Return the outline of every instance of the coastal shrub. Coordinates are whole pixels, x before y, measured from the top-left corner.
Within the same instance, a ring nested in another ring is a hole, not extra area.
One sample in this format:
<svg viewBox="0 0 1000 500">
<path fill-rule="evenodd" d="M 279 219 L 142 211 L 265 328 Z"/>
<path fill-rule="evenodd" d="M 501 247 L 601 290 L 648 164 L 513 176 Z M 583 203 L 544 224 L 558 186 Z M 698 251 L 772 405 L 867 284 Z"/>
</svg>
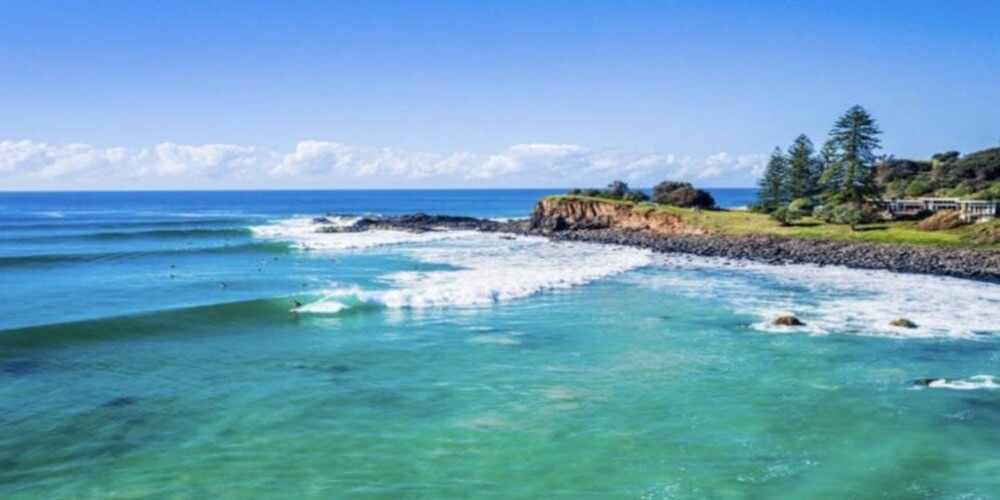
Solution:
<svg viewBox="0 0 1000 500">
<path fill-rule="evenodd" d="M 579 188 L 573 188 L 567 191 L 568 196 L 569 195 L 578 195 L 582 194 L 582 190 Z"/>
<path fill-rule="evenodd" d="M 638 203 L 648 201 L 649 197 L 645 193 L 641 191 L 630 191 L 624 195 L 623 199 L 634 203 Z"/>
<path fill-rule="evenodd" d="M 946 210 L 937 212 L 918 223 L 916 227 L 921 230 L 928 231 L 937 231 L 953 229 L 967 224 L 961 219 L 961 215 L 956 211 Z"/>
<path fill-rule="evenodd" d="M 968 234 L 963 237 L 963 241 L 968 243 L 980 245 L 995 244 L 1000 243 L 1000 220 L 993 220 L 991 221 L 978 223 L 970 230 Z"/>
<path fill-rule="evenodd" d="M 620 180 L 615 180 L 608 185 L 604 193 L 604 197 L 615 199 L 622 199 L 629 191 L 628 184 Z"/>
<path fill-rule="evenodd" d="M 917 179 L 911 182 L 910 182 L 905 191 L 906 195 L 915 197 L 920 196 L 927 193 L 931 191 L 932 189 L 931 185 L 927 182 L 921 179 Z"/>
<path fill-rule="evenodd" d="M 993 184 L 988 188 L 978 192 L 969 197 L 975 199 L 989 200 L 1000 199 L 1000 182 L 998 182 Z"/>
<path fill-rule="evenodd" d="M 824 204 L 825 205 L 820 205 L 814 208 L 813 213 L 813 217 L 821 221 L 829 223 L 833 221 L 834 217 L 834 205 Z"/>
<path fill-rule="evenodd" d="M 957 160 L 960 156 L 960 152 L 956 151 L 949 151 L 947 152 L 934 154 L 932 157 L 932 160 L 943 163 Z"/>
<path fill-rule="evenodd" d="M 787 226 L 793 222 L 802 218 L 804 214 L 801 211 L 793 209 L 789 207 L 779 207 L 770 213 L 769 216 L 774 220 L 778 222 L 783 226 Z"/>
<path fill-rule="evenodd" d="M 864 210 L 855 204 L 847 203 L 835 206 L 832 212 L 833 217 L 832 222 L 849 225 L 853 231 L 859 223 L 860 224 L 866 221 L 866 216 Z"/>
<path fill-rule="evenodd" d="M 652 200 L 656 203 L 684 207 L 688 207 L 711 208 L 715 206 L 715 201 L 709 193 L 703 190 L 696 189 L 689 183 L 680 182 L 664 181 L 653 187 L 653 195 Z"/>
<path fill-rule="evenodd" d="M 600 190 L 592 188 L 589 188 L 581 190 L 580 194 L 584 196 L 593 197 L 597 197 L 601 195 L 602 193 Z"/>
<path fill-rule="evenodd" d="M 802 216 L 808 213 L 812 212 L 813 206 L 813 200 L 809 198 L 797 198 L 788 204 L 788 209 L 795 211 L 800 212 Z"/>
</svg>

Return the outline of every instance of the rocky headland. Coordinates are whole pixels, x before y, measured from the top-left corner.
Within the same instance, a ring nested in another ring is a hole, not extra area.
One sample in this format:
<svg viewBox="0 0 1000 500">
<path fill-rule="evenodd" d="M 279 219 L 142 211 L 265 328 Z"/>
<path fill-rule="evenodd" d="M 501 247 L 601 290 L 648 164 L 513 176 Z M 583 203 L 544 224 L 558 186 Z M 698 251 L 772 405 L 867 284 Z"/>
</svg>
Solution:
<svg viewBox="0 0 1000 500">
<path fill-rule="evenodd" d="M 539 201 L 529 219 L 505 221 L 465 217 L 418 214 L 382 217 L 363 217 L 350 226 L 325 225 L 323 217 L 315 219 L 319 232 L 350 232 L 385 229 L 419 232 L 447 230 L 470 230 L 540 236 L 562 241 L 573 241 L 623 245 L 646 248 L 659 252 L 673 252 L 707 256 L 749 260 L 772 264 L 801 263 L 843 266 L 862 269 L 881 269 L 899 272 L 931 274 L 1000 282 L 1000 251 L 975 249 L 808 239 L 770 235 L 734 235 L 713 233 L 686 223 L 677 215 L 631 204 L 572 198 L 547 198 Z"/>
</svg>

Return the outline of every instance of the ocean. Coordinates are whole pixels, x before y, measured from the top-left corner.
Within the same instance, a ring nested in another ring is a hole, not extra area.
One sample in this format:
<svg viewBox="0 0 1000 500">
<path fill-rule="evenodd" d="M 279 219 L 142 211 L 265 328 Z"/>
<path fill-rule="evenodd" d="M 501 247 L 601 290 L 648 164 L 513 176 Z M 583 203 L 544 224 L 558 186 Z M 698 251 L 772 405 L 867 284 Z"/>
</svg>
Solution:
<svg viewBox="0 0 1000 500">
<path fill-rule="evenodd" d="M 0 498 L 714 498 L 998 498 L 1000 480 L 1000 285 L 959 279 L 803 265 L 775 266 L 599 245 L 466 232 L 316 234 L 309 220 L 327 213 L 344 222 L 359 215 L 421 212 L 501 218 L 526 217 L 544 190 L 444 190 L 440 191 L 304 191 L 0 193 Z M 749 190 L 711 190 L 720 206 L 744 206 L 755 197 Z M 803 328 L 773 327 L 772 318 L 792 312 L 807 324 Z M 888 325 L 900 316 L 920 325 L 911 331 Z M 918 388 L 913 380 L 939 377 L 949 380 Z"/>
</svg>

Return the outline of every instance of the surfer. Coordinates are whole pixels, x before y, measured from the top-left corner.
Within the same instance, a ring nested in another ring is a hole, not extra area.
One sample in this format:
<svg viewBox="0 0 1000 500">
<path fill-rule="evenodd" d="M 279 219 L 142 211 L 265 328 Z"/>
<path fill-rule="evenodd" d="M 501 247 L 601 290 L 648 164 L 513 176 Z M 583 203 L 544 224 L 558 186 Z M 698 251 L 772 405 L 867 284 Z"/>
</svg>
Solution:
<svg viewBox="0 0 1000 500">
<path fill-rule="evenodd" d="M 302 303 L 297 300 L 293 300 L 293 307 L 289 310 L 293 312 L 296 311 L 302 307 Z"/>
</svg>

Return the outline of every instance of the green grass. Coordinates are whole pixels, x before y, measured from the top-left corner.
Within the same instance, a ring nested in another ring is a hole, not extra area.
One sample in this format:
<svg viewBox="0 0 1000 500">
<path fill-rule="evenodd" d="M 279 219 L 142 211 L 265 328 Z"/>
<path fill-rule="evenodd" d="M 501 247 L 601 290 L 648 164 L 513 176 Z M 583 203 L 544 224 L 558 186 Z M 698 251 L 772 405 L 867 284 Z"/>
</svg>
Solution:
<svg viewBox="0 0 1000 500">
<path fill-rule="evenodd" d="M 713 233 L 741 235 L 762 234 L 776 235 L 808 239 L 869 242 L 912 245 L 921 245 L 1000 249 L 1000 244 L 978 245 L 965 241 L 965 237 L 972 233 L 978 224 L 964 226 L 953 230 L 937 231 L 925 231 L 916 228 L 916 221 L 895 221 L 861 225 L 855 231 L 846 225 L 824 223 L 811 218 L 806 218 L 788 226 L 782 226 L 765 214 L 734 210 L 695 210 L 646 202 L 637 204 L 619 200 L 610 200 L 602 198 L 570 195 L 558 195 L 549 199 L 574 199 L 631 205 L 637 210 L 665 212 L 678 216 L 685 222 Z M 987 224 L 1000 224 L 999 219 Z"/>
</svg>

